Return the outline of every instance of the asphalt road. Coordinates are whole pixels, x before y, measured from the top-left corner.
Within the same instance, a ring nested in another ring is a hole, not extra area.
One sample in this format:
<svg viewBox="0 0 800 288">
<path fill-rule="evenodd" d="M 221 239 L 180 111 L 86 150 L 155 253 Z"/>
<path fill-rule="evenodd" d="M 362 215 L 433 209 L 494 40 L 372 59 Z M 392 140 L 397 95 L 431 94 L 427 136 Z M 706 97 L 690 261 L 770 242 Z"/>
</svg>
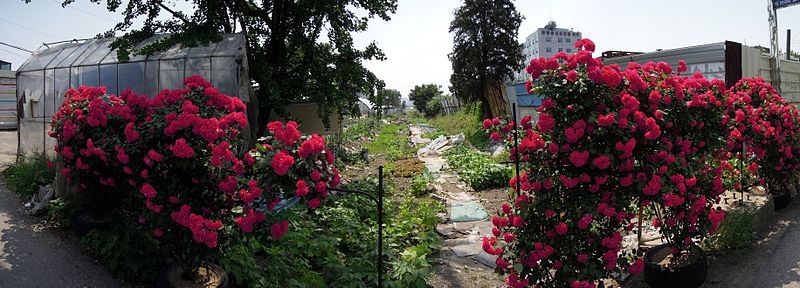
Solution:
<svg viewBox="0 0 800 288">
<path fill-rule="evenodd" d="M 120 285 L 111 275 L 94 262 L 92 258 L 83 254 L 78 246 L 79 240 L 71 231 L 42 225 L 40 218 L 29 216 L 24 213 L 22 200 L 8 190 L 0 179 L 0 288 L 36 288 L 63 287 L 67 288 L 96 287 L 119 287 Z M 14 161 L 16 150 L 16 131 L 0 131 L 0 168 Z"/>
</svg>

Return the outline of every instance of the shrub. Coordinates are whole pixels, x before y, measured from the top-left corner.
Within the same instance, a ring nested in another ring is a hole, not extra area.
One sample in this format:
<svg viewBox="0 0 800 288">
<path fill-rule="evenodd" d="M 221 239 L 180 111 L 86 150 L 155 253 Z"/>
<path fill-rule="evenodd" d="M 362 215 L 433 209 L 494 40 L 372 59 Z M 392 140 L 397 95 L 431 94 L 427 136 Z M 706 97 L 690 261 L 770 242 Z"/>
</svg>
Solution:
<svg viewBox="0 0 800 288">
<path fill-rule="evenodd" d="M 507 179 L 512 176 L 513 171 L 510 166 L 494 162 L 489 155 L 485 155 L 461 145 L 453 148 L 445 152 L 445 157 L 450 168 L 454 169 L 460 177 L 460 179 L 466 183 L 473 189 L 477 191 L 489 188 L 501 187 L 508 184 Z"/>
<path fill-rule="evenodd" d="M 35 153 L 31 156 L 27 157 L 21 156 L 19 162 L 12 164 L 2 171 L 2 175 L 10 190 L 23 197 L 29 197 L 38 192 L 39 186 L 47 185 L 54 182 L 55 176 L 55 169 L 49 164 L 50 162 L 44 153 Z"/>
<path fill-rule="evenodd" d="M 705 165 L 722 146 L 725 130 L 721 123 L 723 109 L 721 101 L 724 92 L 724 82 L 717 80 L 709 82 L 697 73 L 693 77 L 675 76 L 667 63 L 630 64 L 624 71 L 616 65 L 604 66 L 600 60 L 591 57 L 595 44 L 586 38 L 575 44 L 581 50 L 574 54 L 558 53 L 551 59 L 534 59 L 527 68 L 532 77 L 526 86 L 533 93 L 545 96 L 535 128 L 528 115 L 518 125 L 497 118 L 484 120 L 483 126 L 491 132 L 491 139 L 513 143 L 511 130 L 520 129 L 519 151 L 509 145 L 511 158 L 515 159 L 518 152 L 524 172 L 509 181 L 510 186 L 523 191 L 518 198 L 502 205 L 500 214 L 493 217 L 493 236 L 484 238 L 484 251 L 498 256 L 497 271 L 508 275 L 505 282 L 511 287 L 536 286 L 595 287 L 597 281 L 623 271 L 639 274 L 645 266 L 641 257 L 621 250 L 622 232 L 632 230 L 630 219 L 635 218 L 638 207 L 653 206 L 659 211 L 658 226 L 675 253 L 683 251 L 715 229 L 724 215 L 713 208 L 723 190 L 720 168 Z M 682 73 L 686 68 L 682 63 L 677 70 Z"/>
<path fill-rule="evenodd" d="M 740 250 L 751 248 L 757 237 L 757 232 L 755 228 L 756 212 L 756 208 L 752 206 L 744 206 L 732 210 L 728 212 L 725 218 L 720 224 L 716 232 L 709 237 L 706 242 L 706 247 L 715 250 L 727 249 Z"/>
<path fill-rule="evenodd" d="M 409 189 L 412 195 L 417 196 L 421 196 L 430 193 L 429 185 L 432 177 L 427 173 L 425 174 L 420 174 L 413 177 L 410 184 Z"/>
<path fill-rule="evenodd" d="M 64 227 L 70 227 L 72 223 L 71 223 L 75 211 L 70 201 L 62 198 L 63 199 L 58 199 L 50 200 L 47 206 L 47 216 L 48 220 L 52 221 L 59 226 Z"/>
<path fill-rule="evenodd" d="M 151 232 L 142 229 L 138 226 L 127 221 L 118 221 L 109 230 L 92 230 L 81 239 L 81 244 L 86 247 L 96 257 L 102 261 L 114 275 L 124 280 L 143 284 L 153 281 L 159 270 L 167 263 L 165 257 L 158 257 L 168 252 L 160 249 L 160 243 Z"/>
</svg>

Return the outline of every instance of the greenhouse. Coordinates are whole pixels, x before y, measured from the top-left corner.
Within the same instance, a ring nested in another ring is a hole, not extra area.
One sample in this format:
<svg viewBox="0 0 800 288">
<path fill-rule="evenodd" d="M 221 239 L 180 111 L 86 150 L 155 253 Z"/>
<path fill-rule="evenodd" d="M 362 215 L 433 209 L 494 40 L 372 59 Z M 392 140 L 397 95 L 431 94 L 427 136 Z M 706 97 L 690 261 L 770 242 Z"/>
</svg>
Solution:
<svg viewBox="0 0 800 288">
<path fill-rule="evenodd" d="M 242 34 L 223 34 L 221 41 L 204 46 L 188 47 L 178 45 L 152 55 L 132 55 L 129 60 L 124 62 L 117 59 L 117 51 L 108 48 L 115 38 L 76 40 L 48 45 L 34 53 L 17 71 L 17 106 L 19 122 L 18 137 L 19 141 L 18 154 L 23 155 L 36 151 L 51 151 L 56 141 L 46 135 L 53 115 L 64 100 L 63 95 L 69 89 L 84 86 L 105 86 L 109 94 L 118 94 L 128 89 L 135 93 L 152 96 L 164 89 L 175 89 L 183 87 L 182 81 L 185 77 L 198 74 L 205 78 L 222 93 L 240 98 L 249 108 L 252 93 L 249 81 L 245 42 Z M 170 36 L 168 34 L 160 34 L 147 39 L 138 44 L 135 48 L 140 48 Z"/>
</svg>

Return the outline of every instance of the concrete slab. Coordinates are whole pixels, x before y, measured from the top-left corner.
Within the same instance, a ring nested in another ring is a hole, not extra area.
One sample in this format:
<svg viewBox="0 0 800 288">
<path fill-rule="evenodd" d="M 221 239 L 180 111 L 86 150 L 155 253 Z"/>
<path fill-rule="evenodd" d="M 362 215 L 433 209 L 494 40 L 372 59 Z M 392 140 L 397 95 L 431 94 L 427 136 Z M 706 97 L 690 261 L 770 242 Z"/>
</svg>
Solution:
<svg viewBox="0 0 800 288">
<path fill-rule="evenodd" d="M 488 213 L 484 209 L 481 204 L 475 201 L 469 201 L 452 205 L 450 215 L 451 221 L 456 222 L 466 222 L 482 220 L 488 218 Z"/>
</svg>

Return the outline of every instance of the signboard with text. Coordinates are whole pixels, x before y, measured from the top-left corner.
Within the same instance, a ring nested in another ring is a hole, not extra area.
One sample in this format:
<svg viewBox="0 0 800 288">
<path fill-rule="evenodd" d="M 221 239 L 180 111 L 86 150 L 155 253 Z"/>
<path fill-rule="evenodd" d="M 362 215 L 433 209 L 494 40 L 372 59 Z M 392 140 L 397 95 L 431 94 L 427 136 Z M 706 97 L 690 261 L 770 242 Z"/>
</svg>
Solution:
<svg viewBox="0 0 800 288">
<path fill-rule="evenodd" d="M 772 0 L 773 5 L 774 9 L 778 9 L 787 7 L 792 6 L 798 4 L 800 4 L 800 0 Z"/>
</svg>

